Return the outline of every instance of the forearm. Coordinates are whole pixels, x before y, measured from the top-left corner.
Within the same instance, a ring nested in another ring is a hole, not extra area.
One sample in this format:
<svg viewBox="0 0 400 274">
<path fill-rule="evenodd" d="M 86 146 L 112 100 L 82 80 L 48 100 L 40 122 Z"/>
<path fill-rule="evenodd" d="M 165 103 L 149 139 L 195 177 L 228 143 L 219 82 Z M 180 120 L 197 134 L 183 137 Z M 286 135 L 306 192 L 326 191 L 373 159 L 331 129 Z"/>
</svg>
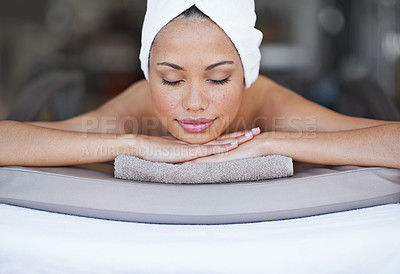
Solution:
<svg viewBox="0 0 400 274">
<path fill-rule="evenodd" d="M 281 132 L 269 132 L 267 140 L 266 147 L 268 154 L 280 154 L 292 157 L 296 161 L 330 165 L 348 165 L 371 166 L 383 166 L 387 167 L 400 168 L 400 124 L 389 124 L 372 127 L 353 130 L 334 132 L 311 132 L 307 133 Z"/>
<path fill-rule="evenodd" d="M 117 133 L 117 127 L 115 123 L 116 118 L 110 117 L 102 118 L 97 115 L 95 111 L 92 111 L 66 120 L 60 121 L 45 121 L 25 122 L 28 124 L 40 127 L 63 130 L 68 131 L 82 132 L 103 133 Z M 110 122 L 111 124 L 107 126 L 107 122 Z"/>
<path fill-rule="evenodd" d="M 36 166 L 52 166 L 71 165 L 111 161 L 119 154 L 128 153 L 134 140 L 127 135 L 103 134 L 72 132 L 39 127 L 23 123 L 7 121 L 2 121 L 0 124 L 0 166 L 11 165 Z"/>
</svg>

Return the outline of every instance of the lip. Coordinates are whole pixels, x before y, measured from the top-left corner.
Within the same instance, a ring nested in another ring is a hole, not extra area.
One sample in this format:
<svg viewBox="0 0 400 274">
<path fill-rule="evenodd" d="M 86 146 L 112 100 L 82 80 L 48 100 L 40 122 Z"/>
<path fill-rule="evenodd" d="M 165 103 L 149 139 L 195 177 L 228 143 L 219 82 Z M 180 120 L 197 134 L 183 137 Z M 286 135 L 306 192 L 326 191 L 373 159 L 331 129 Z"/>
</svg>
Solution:
<svg viewBox="0 0 400 274">
<path fill-rule="evenodd" d="M 177 120 L 177 121 L 179 124 L 181 126 L 186 130 L 193 133 L 196 133 L 204 131 L 210 127 L 213 123 L 215 120 L 204 118 L 186 118 L 188 119 Z"/>
</svg>

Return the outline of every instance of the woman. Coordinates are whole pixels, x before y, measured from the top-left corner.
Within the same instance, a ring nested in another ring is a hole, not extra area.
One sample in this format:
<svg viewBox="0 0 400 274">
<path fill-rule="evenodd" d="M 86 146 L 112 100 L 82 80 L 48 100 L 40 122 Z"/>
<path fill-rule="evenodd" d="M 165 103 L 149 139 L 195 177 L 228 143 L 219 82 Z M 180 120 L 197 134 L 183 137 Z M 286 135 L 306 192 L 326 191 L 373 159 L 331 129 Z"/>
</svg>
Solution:
<svg viewBox="0 0 400 274">
<path fill-rule="evenodd" d="M 148 80 L 139 81 L 98 109 L 65 121 L 22 123 L 10 121 L 0 121 L 0 137 L 1 165 L 58 166 L 111 161 L 119 154 L 130 154 L 147 160 L 177 163 L 192 161 L 197 163 L 223 161 L 274 154 L 286 155 L 297 161 L 331 165 L 382 166 L 400 168 L 400 123 L 350 117 L 336 113 L 309 101 L 263 76 L 258 76 L 260 34 L 254 27 L 255 19 L 254 4 L 251 0 L 223 1 L 150 0 L 143 28 L 141 56 L 142 68 Z"/>
</svg>

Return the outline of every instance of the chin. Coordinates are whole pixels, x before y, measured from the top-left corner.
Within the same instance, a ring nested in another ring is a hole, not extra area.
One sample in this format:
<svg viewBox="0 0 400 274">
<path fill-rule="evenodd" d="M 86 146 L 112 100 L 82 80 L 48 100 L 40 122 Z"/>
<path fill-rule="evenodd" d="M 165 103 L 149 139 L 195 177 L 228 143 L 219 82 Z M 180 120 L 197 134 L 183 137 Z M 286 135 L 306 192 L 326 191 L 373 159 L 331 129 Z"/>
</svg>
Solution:
<svg viewBox="0 0 400 274">
<path fill-rule="evenodd" d="M 177 138 L 177 139 L 190 144 L 204 144 L 214 140 L 218 138 L 219 136 L 220 135 L 215 132 L 209 131 L 209 130 L 202 132 L 195 133 L 191 132 L 188 132 L 181 129 L 180 129 L 176 131 L 169 131 L 173 137 Z"/>
<path fill-rule="evenodd" d="M 201 134 L 197 133 L 193 134 L 189 133 L 187 133 L 183 135 L 175 136 L 175 137 L 180 140 L 190 144 L 204 144 L 214 140 L 219 137 L 217 136 L 211 136 L 208 134 Z"/>
</svg>

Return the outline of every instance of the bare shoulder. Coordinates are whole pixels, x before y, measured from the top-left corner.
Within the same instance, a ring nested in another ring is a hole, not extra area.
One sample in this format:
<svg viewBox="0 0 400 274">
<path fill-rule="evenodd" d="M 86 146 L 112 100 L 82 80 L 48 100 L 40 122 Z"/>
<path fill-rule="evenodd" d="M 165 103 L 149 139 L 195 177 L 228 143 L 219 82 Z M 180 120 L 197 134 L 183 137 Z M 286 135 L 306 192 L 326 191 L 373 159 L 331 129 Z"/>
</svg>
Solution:
<svg viewBox="0 0 400 274">
<path fill-rule="evenodd" d="M 136 82 L 129 87 L 124 91 L 101 106 L 97 111 L 99 115 L 110 115 L 118 117 L 134 117 L 138 118 L 147 115 L 149 115 L 152 110 L 151 105 L 151 99 L 150 95 L 148 82 L 145 80 L 141 80 Z"/>
<path fill-rule="evenodd" d="M 294 92 L 282 86 L 265 76 L 260 75 L 254 83 L 245 93 L 246 94 L 245 99 L 253 102 L 253 104 L 257 104 L 257 115 L 265 116 L 273 116 L 280 115 L 283 109 L 287 106 L 291 104 L 296 100 L 300 99 L 298 95 Z"/>
<path fill-rule="evenodd" d="M 244 91 L 242 105 L 240 112 L 240 116 L 253 126 L 258 126 L 264 131 L 271 130 L 273 122 L 276 117 L 287 115 L 284 109 L 293 103 L 299 96 L 292 91 L 278 84 L 267 77 L 260 75 L 250 88 Z"/>
<path fill-rule="evenodd" d="M 267 77 L 260 75 L 256 82 L 249 88 L 248 95 L 247 104 L 251 104 L 257 108 L 256 117 L 264 117 L 264 121 L 262 125 L 270 130 L 296 131 L 306 130 L 311 121 L 315 125 L 314 129 L 320 131 L 328 131 L 343 130 L 367 127 L 383 124 L 388 122 L 362 118 L 350 117 L 336 112 L 310 101 L 289 89 L 280 85 Z"/>
<path fill-rule="evenodd" d="M 145 116 L 154 116 L 151 104 L 150 94 L 147 81 L 142 80 L 135 83 L 118 95 L 107 102 L 97 109 L 66 120 L 54 122 L 34 122 L 29 124 L 44 127 L 64 130 L 67 131 L 79 131 L 105 133 L 128 133 L 139 132 L 141 126 L 139 121 Z"/>
</svg>

